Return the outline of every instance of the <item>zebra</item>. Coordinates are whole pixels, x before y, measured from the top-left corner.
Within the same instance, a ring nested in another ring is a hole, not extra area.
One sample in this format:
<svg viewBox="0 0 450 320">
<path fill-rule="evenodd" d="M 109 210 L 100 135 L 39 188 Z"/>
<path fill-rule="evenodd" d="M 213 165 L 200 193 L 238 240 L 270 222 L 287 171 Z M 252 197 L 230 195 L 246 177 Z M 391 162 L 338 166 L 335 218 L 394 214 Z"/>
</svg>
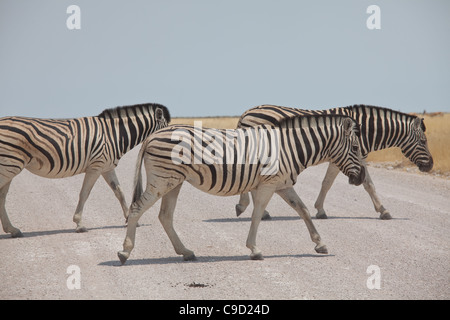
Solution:
<svg viewBox="0 0 450 320">
<path fill-rule="evenodd" d="M 129 209 L 115 172 L 115 168 L 123 155 L 144 140 L 153 132 L 166 126 L 170 120 L 169 110 L 165 106 L 158 104 L 146 103 L 103 110 L 98 116 L 68 119 L 45 119 L 13 116 L 0 118 L 0 217 L 4 232 L 9 233 L 14 237 L 19 237 L 23 236 L 22 232 L 11 224 L 5 208 L 6 198 L 12 179 L 25 168 L 31 172 L 42 177 L 51 178 L 63 178 L 85 173 L 83 184 L 79 196 L 79 201 L 72 220 L 76 223 L 76 232 L 83 232 L 88 231 L 81 222 L 84 205 L 94 184 L 101 174 L 120 202 L 125 218 Z"/>
<path fill-rule="evenodd" d="M 184 125 L 176 125 L 161 129 L 144 142 L 139 153 L 136 167 L 133 200 L 129 211 L 127 231 L 122 250 L 117 253 L 122 265 L 128 259 L 135 243 L 136 224 L 143 213 L 162 197 L 159 219 L 177 254 L 182 255 L 184 260 L 195 259 L 194 252 L 186 248 L 182 243 L 173 227 L 173 215 L 178 195 L 183 182 L 187 181 L 200 190 L 214 195 L 225 196 L 237 195 L 243 192 L 251 192 L 253 196 L 254 209 L 246 245 L 251 251 L 250 259 L 258 260 L 263 258 L 261 251 L 256 247 L 256 233 L 263 212 L 272 195 L 277 192 L 304 220 L 317 253 L 327 254 L 328 250 L 314 226 L 306 206 L 291 187 L 296 183 L 297 177 L 305 168 L 323 161 L 332 161 L 349 179 L 349 183 L 359 185 L 364 179 L 364 167 L 362 166 L 359 142 L 359 127 L 355 121 L 348 117 L 332 115 L 323 116 L 298 117 L 281 121 L 279 127 L 263 125 L 256 128 L 236 129 L 206 129 Z M 146 188 L 143 193 L 141 168 L 144 161 L 146 170 Z"/>
<path fill-rule="evenodd" d="M 345 115 L 351 117 L 361 125 L 361 150 L 366 174 L 363 185 L 366 191 L 370 196 L 376 212 L 380 212 L 380 219 L 388 220 L 392 218 L 391 214 L 382 204 L 376 192 L 374 184 L 369 174 L 365 160 L 370 152 L 392 147 L 400 147 L 403 154 L 418 167 L 420 171 L 427 172 L 433 168 L 433 159 L 429 151 L 425 134 L 426 128 L 423 119 L 416 116 L 403 113 L 386 108 L 367 105 L 356 105 L 325 110 L 307 110 L 271 105 L 262 105 L 250 109 L 243 113 L 238 122 L 237 128 L 245 128 L 265 124 L 275 124 L 284 118 L 288 117 L 307 115 L 334 114 Z M 330 163 L 322 184 L 321 190 L 315 204 L 317 211 L 316 218 L 323 219 L 328 218 L 324 209 L 325 198 L 339 172 L 338 168 L 332 163 Z M 249 197 L 247 193 L 241 195 L 239 202 L 236 206 L 236 213 L 238 217 L 245 210 L 249 203 Z M 269 214 L 265 211 L 264 218 L 270 218 Z"/>
</svg>

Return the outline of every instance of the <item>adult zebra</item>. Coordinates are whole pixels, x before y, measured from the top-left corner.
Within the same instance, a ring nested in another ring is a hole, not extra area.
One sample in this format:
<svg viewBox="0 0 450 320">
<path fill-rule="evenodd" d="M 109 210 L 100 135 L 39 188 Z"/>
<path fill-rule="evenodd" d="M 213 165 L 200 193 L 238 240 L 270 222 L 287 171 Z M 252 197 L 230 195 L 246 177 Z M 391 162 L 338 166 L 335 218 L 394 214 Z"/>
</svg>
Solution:
<svg viewBox="0 0 450 320">
<path fill-rule="evenodd" d="M 87 230 L 81 223 L 83 208 L 93 186 L 101 174 L 118 198 L 121 205 L 126 219 L 128 208 L 114 169 L 122 156 L 149 136 L 152 132 L 166 126 L 170 119 L 169 111 L 165 106 L 148 103 L 107 109 L 97 116 L 71 119 L 44 119 L 20 117 L 8 117 L 0 118 L 0 216 L 3 229 L 6 233 L 11 233 L 12 237 L 22 237 L 21 231 L 13 226 L 9 219 L 5 208 L 6 196 L 10 186 L 11 180 L 25 168 L 37 175 L 49 178 L 61 178 L 73 176 L 82 173 L 86 173 L 79 196 L 79 201 L 72 220 L 77 224 L 76 231 L 83 232 Z"/>
<path fill-rule="evenodd" d="M 269 105 L 262 105 L 248 110 L 240 117 L 237 128 L 245 128 L 265 124 L 276 124 L 285 118 L 307 115 L 334 114 L 345 115 L 351 117 L 361 125 L 361 148 L 366 175 L 363 185 L 365 189 L 369 194 L 374 205 L 375 210 L 380 213 L 380 219 L 391 219 L 391 215 L 382 204 L 375 190 L 374 184 L 367 169 L 365 160 L 370 152 L 392 147 L 399 147 L 404 155 L 411 161 L 418 166 L 421 171 L 428 172 L 433 168 L 433 160 L 428 148 L 425 133 L 426 128 L 422 118 L 415 116 L 380 107 L 364 105 L 356 105 L 325 110 L 308 110 Z M 338 168 L 334 164 L 330 163 L 318 197 L 315 203 L 315 207 L 318 211 L 316 217 L 326 220 L 327 216 L 323 207 L 326 195 L 339 172 Z M 239 203 L 236 207 L 237 217 L 245 210 L 249 203 L 249 197 L 247 193 L 241 195 Z M 270 218 L 269 214 L 265 211 L 264 218 Z"/>
<path fill-rule="evenodd" d="M 279 128 L 265 125 L 254 128 L 232 130 L 218 129 L 201 129 L 196 127 L 179 125 L 162 129 L 153 135 L 142 145 L 138 158 L 135 177 L 135 189 L 128 219 L 127 232 L 122 251 L 117 253 L 123 265 L 134 247 L 136 226 L 141 215 L 162 197 L 159 219 L 174 247 L 176 253 L 183 255 L 185 260 L 195 259 L 194 253 L 183 245 L 173 227 L 173 214 L 179 192 L 183 182 L 187 181 L 200 190 L 214 195 L 229 196 L 251 191 L 253 196 L 254 209 L 246 245 L 251 251 L 251 259 L 262 259 L 262 254 L 256 246 L 256 233 L 262 214 L 273 193 L 279 194 L 304 219 L 312 240 L 316 245 L 315 250 L 319 253 L 327 253 L 327 249 L 315 228 L 306 207 L 291 187 L 296 181 L 297 177 L 305 167 L 327 160 L 336 164 L 343 173 L 349 176 L 349 183 L 359 185 L 364 179 L 364 169 L 361 163 L 359 141 L 359 126 L 349 117 L 331 115 L 325 116 L 298 117 L 282 121 Z M 144 160 L 147 175 L 145 192 L 142 193 L 141 167 Z"/>
</svg>

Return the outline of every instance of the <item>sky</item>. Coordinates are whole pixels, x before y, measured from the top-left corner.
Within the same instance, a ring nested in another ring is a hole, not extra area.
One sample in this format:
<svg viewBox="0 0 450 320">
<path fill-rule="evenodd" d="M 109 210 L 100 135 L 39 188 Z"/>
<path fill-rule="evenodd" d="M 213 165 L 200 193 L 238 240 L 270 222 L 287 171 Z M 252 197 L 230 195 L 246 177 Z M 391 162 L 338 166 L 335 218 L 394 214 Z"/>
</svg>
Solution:
<svg viewBox="0 0 450 320">
<path fill-rule="evenodd" d="M 168 107 L 173 117 L 238 116 L 251 107 L 263 104 L 273 104 L 308 109 L 321 109 L 358 104 L 378 105 L 405 112 L 421 112 L 450 111 L 450 1 L 384 0 L 319 0 L 315 1 L 285 0 L 131 0 L 127 1 L 107 0 L 58 0 L 0 0 L 0 116 L 15 115 L 46 118 L 67 118 L 98 115 L 103 109 L 148 102 L 160 103 Z M 73 12 L 66 9 L 71 5 L 79 6 L 79 29 L 69 29 L 66 22 L 75 23 Z M 367 12 L 369 5 L 377 5 L 380 10 L 379 19 L 374 20 L 373 11 Z M 379 23 L 380 29 L 368 29 L 367 20 Z"/>
</svg>

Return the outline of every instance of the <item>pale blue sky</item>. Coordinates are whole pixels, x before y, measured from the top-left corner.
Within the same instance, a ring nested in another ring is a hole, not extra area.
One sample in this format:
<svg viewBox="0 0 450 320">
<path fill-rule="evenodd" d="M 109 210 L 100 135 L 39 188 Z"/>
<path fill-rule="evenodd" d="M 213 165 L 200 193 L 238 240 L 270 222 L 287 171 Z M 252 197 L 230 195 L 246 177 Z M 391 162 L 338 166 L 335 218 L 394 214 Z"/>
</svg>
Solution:
<svg viewBox="0 0 450 320">
<path fill-rule="evenodd" d="M 124 1 L 72 0 L 48 1 L 0 0 L 0 116 L 13 115 L 60 118 L 96 115 L 106 108 L 146 102 L 156 102 L 166 105 L 174 116 L 198 116 L 239 115 L 247 109 L 260 104 L 273 104 L 314 109 L 321 109 L 362 103 L 388 107 L 405 112 L 450 111 L 450 1 L 401 1 L 372 1 L 226 0 L 170 0 Z M 77 4 L 81 10 L 81 30 L 69 30 L 66 26 L 67 6 Z M 381 8 L 381 30 L 368 30 L 366 8 L 374 3 Z"/>
</svg>

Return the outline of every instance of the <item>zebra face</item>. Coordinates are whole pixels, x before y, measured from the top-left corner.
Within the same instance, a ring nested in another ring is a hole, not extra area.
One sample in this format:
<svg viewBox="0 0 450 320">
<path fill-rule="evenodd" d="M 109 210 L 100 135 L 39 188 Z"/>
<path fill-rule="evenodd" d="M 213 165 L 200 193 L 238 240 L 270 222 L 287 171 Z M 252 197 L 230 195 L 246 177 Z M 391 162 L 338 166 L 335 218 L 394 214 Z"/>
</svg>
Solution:
<svg viewBox="0 0 450 320">
<path fill-rule="evenodd" d="M 348 170 L 348 175 L 343 171 L 349 178 L 349 183 L 353 185 L 359 186 L 364 182 L 365 178 L 365 169 L 362 163 L 361 149 L 360 146 L 359 137 L 355 135 L 357 139 L 352 139 L 351 146 L 349 154 L 349 161 L 348 161 L 351 165 Z"/>
<path fill-rule="evenodd" d="M 156 129 L 155 131 L 160 129 L 163 128 L 167 127 L 169 122 L 170 122 L 170 113 L 169 115 L 167 110 L 166 113 L 167 113 L 165 116 L 163 108 L 157 107 L 155 111 Z"/>
<path fill-rule="evenodd" d="M 331 157 L 332 162 L 337 165 L 341 172 L 342 172 L 349 177 L 349 183 L 357 186 L 363 183 L 365 179 L 365 169 L 362 163 L 362 159 L 360 143 L 360 129 L 358 124 L 350 118 L 346 118 L 343 123 L 344 131 L 341 141 L 339 151 L 336 155 Z"/>
<path fill-rule="evenodd" d="M 417 165 L 420 171 L 424 172 L 428 172 L 432 169 L 433 165 L 433 159 L 430 152 L 428 148 L 427 139 L 425 135 L 426 128 L 423 119 L 415 118 L 411 126 L 411 130 L 404 143 L 401 147 L 402 153 L 412 162 Z"/>
</svg>

